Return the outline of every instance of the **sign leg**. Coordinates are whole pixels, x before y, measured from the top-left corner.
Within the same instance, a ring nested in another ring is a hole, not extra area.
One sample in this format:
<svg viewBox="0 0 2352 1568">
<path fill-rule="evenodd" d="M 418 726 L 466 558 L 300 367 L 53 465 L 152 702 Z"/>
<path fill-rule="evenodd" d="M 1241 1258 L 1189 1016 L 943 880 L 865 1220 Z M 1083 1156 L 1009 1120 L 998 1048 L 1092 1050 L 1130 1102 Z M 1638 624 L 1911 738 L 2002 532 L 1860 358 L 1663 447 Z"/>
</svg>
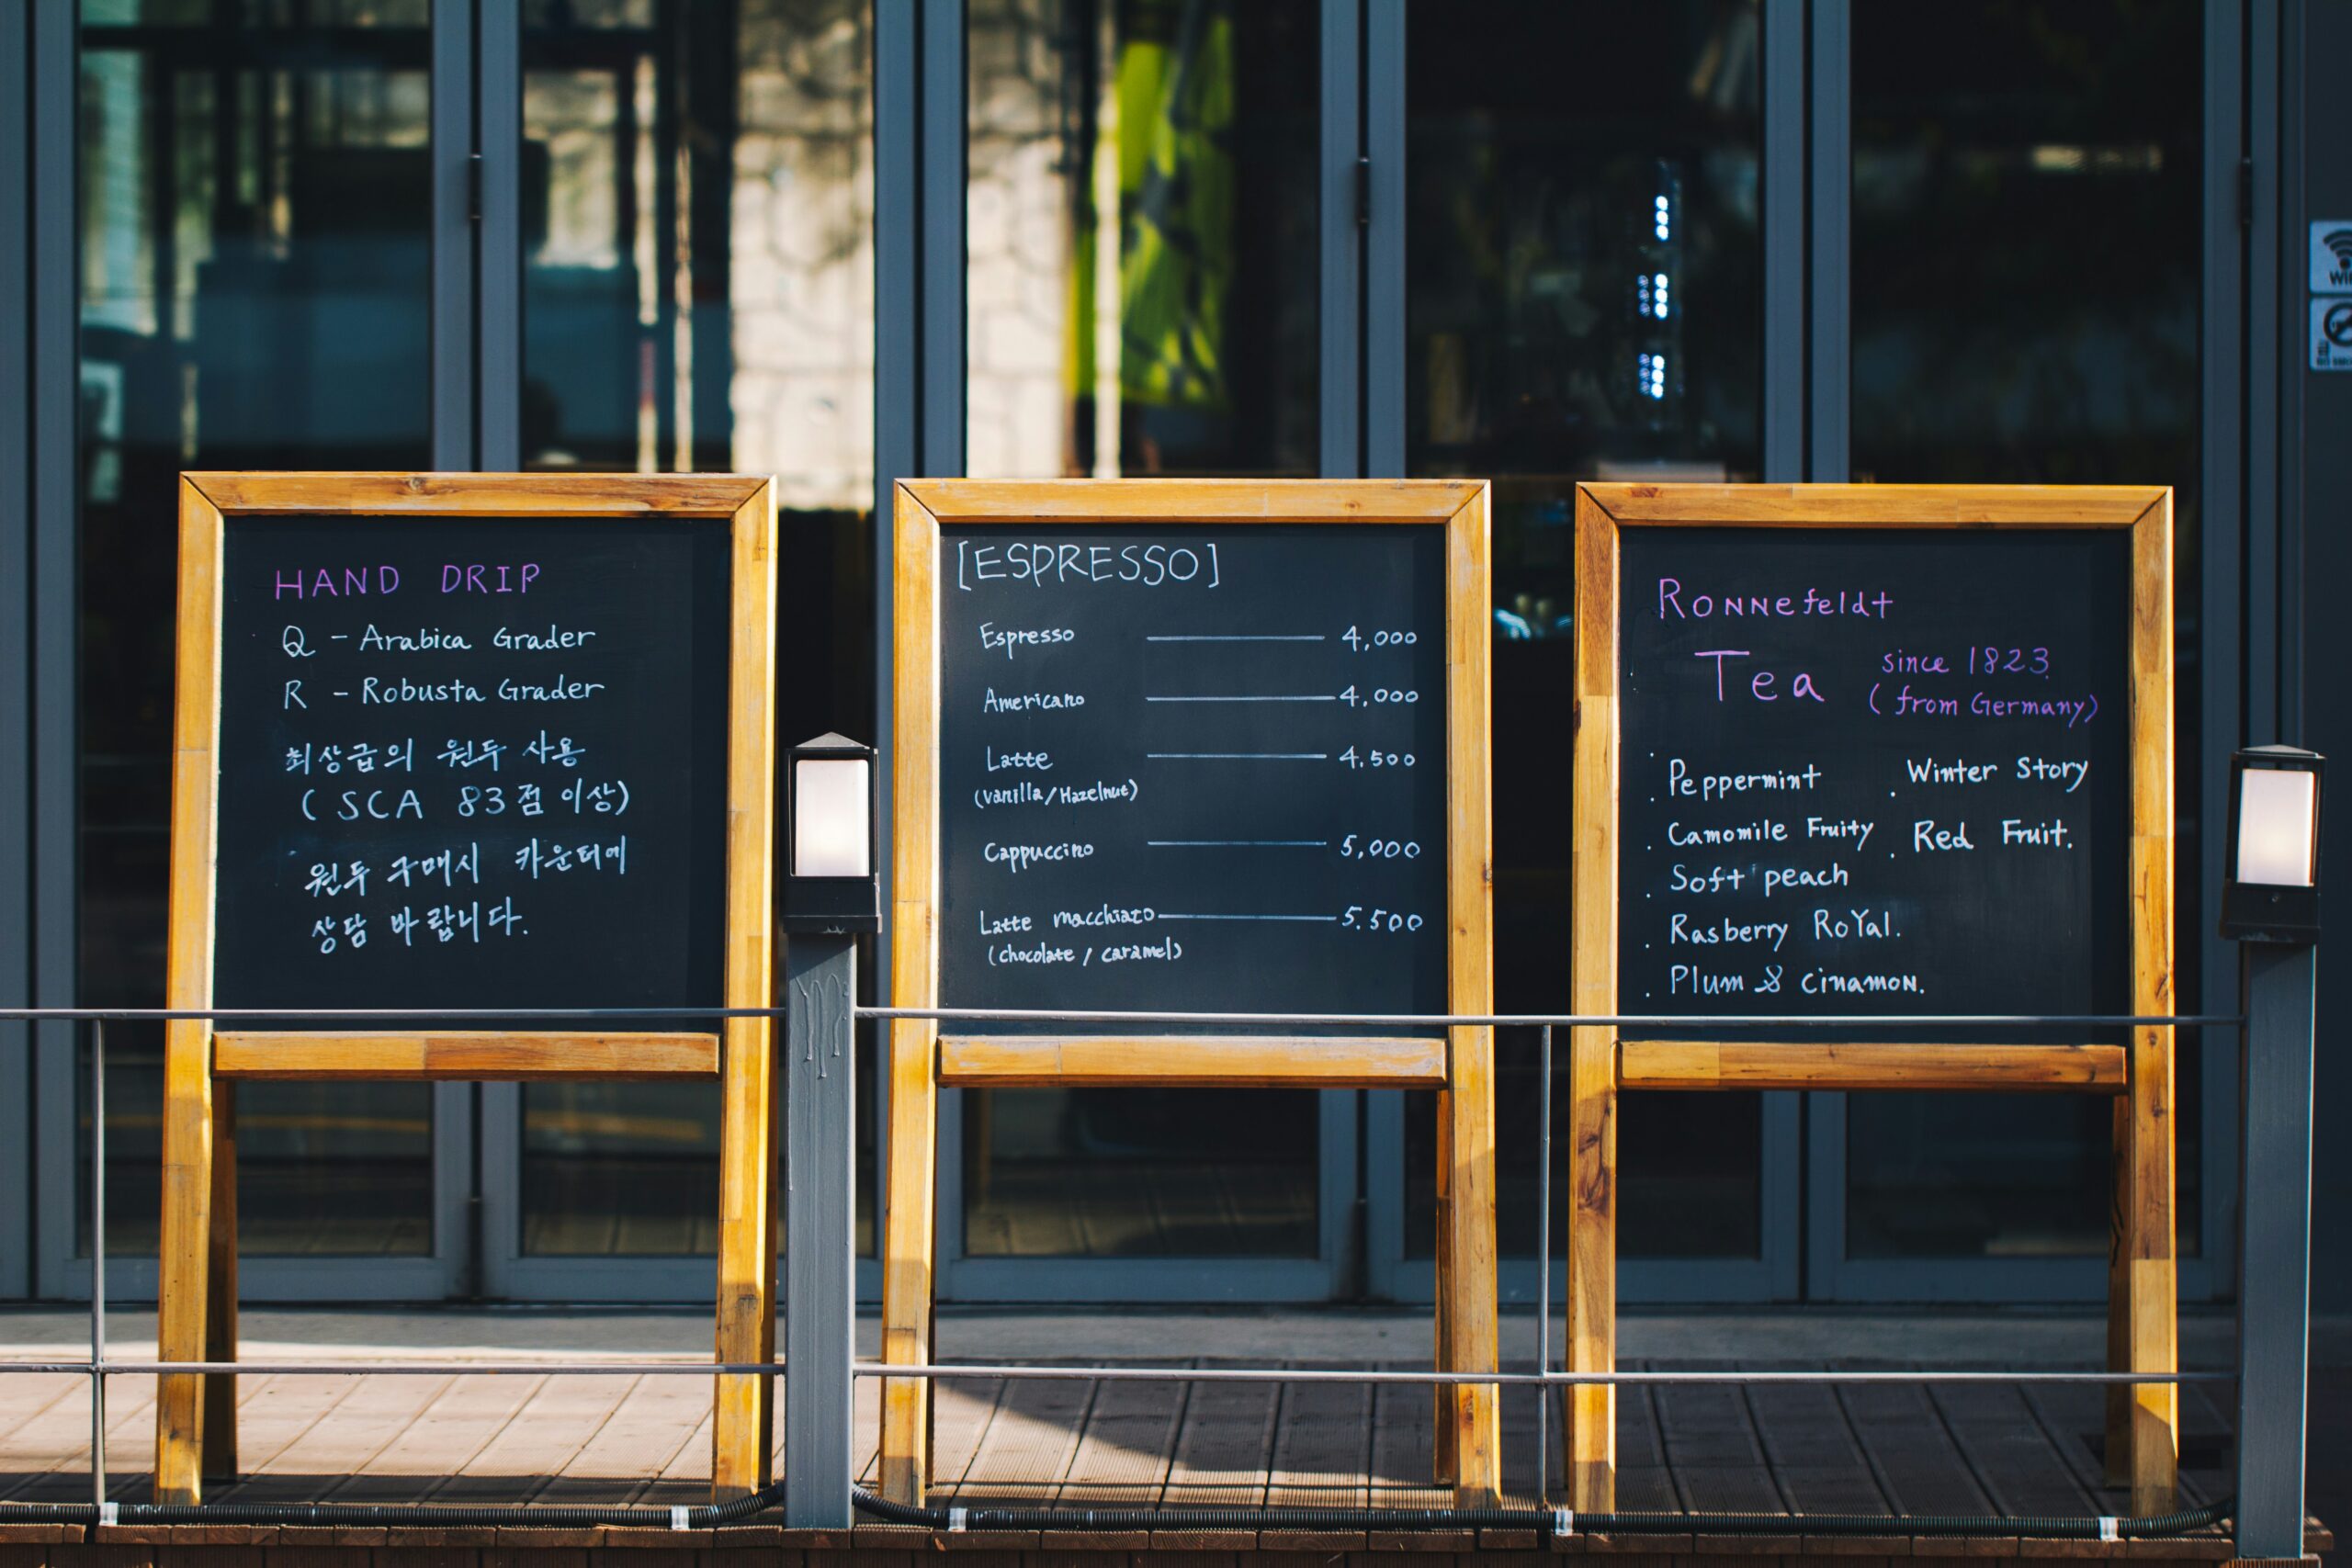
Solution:
<svg viewBox="0 0 2352 1568">
<path fill-rule="evenodd" d="M 772 1361 L 774 1325 L 774 1066 L 768 1021 L 763 1019 L 730 1018 L 725 1021 L 722 1064 L 721 1206 L 715 1359 L 736 1363 Z M 718 1502 L 744 1496 L 764 1485 L 770 1473 L 771 1379 L 762 1374 L 720 1374 L 718 1384 L 714 1426 L 713 1496 Z"/>
<path fill-rule="evenodd" d="M 227 1363 L 238 1358 L 238 1247 L 236 1089 L 233 1081 L 215 1078 L 213 1085 L 213 1134 L 204 1359 Z M 230 1482 L 239 1474 L 238 1380 L 233 1372 L 206 1375 L 204 1394 L 202 1473 L 205 1480 Z"/>
<path fill-rule="evenodd" d="M 210 1070 L 211 1026 L 201 1021 L 178 1021 L 167 1024 L 159 1261 L 159 1355 L 164 1360 L 199 1360 L 205 1357 L 213 1189 L 213 1084 Z M 193 1505 L 200 1501 L 203 1463 L 203 1378 L 198 1374 L 172 1374 L 159 1378 L 154 1493 L 160 1503 Z"/>
<path fill-rule="evenodd" d="M 1436 1096 L 1435 1165 L 1433 1187 L 1434 1342 L 1432 1365 L 1442 1371 L 1454 1369 L 1453 1305 L 1458 1292 L 1454 1268 L 1454 1216 L 1453 1092 L 1443 1089 Z M 1433 1388 L 1432 1479 L 1442 1484 L 1453 1484 L 1459 1478 L 1454 1391 L 1442 1383 Z"/>
<path fill-rule="evenodd" d="M 884 1246 L 882 1359 L 889 1364 L 923 1364 L 931 1360 L 937 1120 L 936 1027 L 926 1021 L 896 1021 L 891 1030 L 889 1134 Z M 910 1505 L 922 1504 L 928 1483 L 932 1384 L 927 1379 L 886 1380 L 882 1391 L 879 1472 L 883 1496 Z"/>
<path fill-rule="evenodd" d="M 2236 1551 L 2242 1558 L 2298 1558 L 2303 1555 L 2308 1359 L 2315 948 L 2248 944 L 2244 950 L 2244 993 L 2249 1021 L 2241 1058 L 2243 1119 L 2241 1241 Z"/>
<path fill-rule="evenodd" d="M 2177 1368 L 2177 1295 L 2176 1251 L 2173 1032 L 2169 1027 L 2151 1026 L 2134 1030 L 2129 1100 L 2132 1131 L 2128 1244 L 2130 1366 L 2134 1371 L 2175 1371 Z M 2175 1383 L 2132 1384 L 2132 1510 L 2138 1515 L 2162 1514 L 2176 1507 L 2179 1396 Z"/>
<path fill-rule="evenodd" d="M 1580 1028 L 1572 1031 L 1570 1081 L 1571 1191 L 1567 1292 L 1566 1369 L 1577 1372 L 1614 1371 L 1617 1154 L 1615 1042 L 1606 1029 Z M 1565 1397 L 1566 1486 L 1569 1506 L 1580 1511 L 1604 1512 L 1614 1508 L 1615 1386 L 1573 1385 Z"/>
<path fill-rule="evenodd" d="M 847 1529 L 852 1526 L 854 1213 L 855 1055 L 854 1035 L 855 938 L 844 935 L 797 934 L 786 945 L 786 1226 L 792 1242 L 786 1253 L 786 1526 L 794 1529 Z"/>
<path fill-rule="evenodd" d="M 1453 1029 L 1452 1088 L 1443 1097 L 1448 1111 L 1452 1210 L 1445 1241 L 1450 1256 L 1449 1295 L 1440 1303 L 1447 1325 L 1448 1371 L 1493 1371 L 1499 1366 L 1496 1249 L 1493 1037 L 1491 1028 Z M 1444 1389 L 1453 1447 L 1455 1500 L 1458 1506 L 1493 1506 L 1500 1497 L 1498 1392 L 1494 1384 L 1453 1384 Z"/>
<path fill-rule="evenodd" d="M 2130 1212 L 2132 1174 L 2132 1114 L 2129 1095 L 2115 1097 L 2111 1123 L 2110 1178 L 2110 1232 L 2108 1288 L 2107 1369 L 2113 1372 L 2132 1367 Z M 2112 1384 L 2106 1387 L 2102 1477 L 2105 1487 L 2120 1490 L 2130 1486 L 2134 1391 L 2131 1385 Z"/>
</svg>

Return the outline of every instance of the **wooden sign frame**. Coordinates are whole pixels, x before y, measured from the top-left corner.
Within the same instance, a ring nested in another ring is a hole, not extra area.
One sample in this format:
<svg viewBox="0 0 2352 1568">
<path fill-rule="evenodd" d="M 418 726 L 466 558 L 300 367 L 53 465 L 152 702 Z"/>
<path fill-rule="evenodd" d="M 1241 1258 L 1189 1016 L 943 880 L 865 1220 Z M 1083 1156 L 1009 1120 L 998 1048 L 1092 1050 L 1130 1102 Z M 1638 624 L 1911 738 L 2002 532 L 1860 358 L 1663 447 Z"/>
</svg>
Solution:
<svg viewBox="0 0 2352 1568">
<path fill-rule="evenodd" d="M 2147 1017 L 2174 1011 L 2173 492 L 2163 487 L 1589 484 L 1577 489 L 1577 637 L 1574 852 L 1574 1009 L 1582 1015 L 1618 1013 L 1620 542 L 1625 528 L 2128 530 L 2131 543 L 2130 747 L 2132 797 L 2130 879 L 2132 1012 Z M 2144 1025 L 2122 1044 L 1716 1043 L 1625 1039 L 1601 1026 L 1572 1030 L 1567 1370 L 1614 1371 L 1617 1095 L 1621 1089 L 2048 1090 L 2114 1096 L 2109 1359 L 2113 1370 L 2167 1373 L 2177 1369 L 2173 1028 Z M 2136 1513 L 2160 1513 L 2174 1506 L 2179 1414 L 2177 1384 L 2151 1383 L 2109 1388 L 2107 1452 L 2109 1484 L 2130 1483 Z M 1614 1506 L 1614 1386 L 1577 1384 L 1565 1393 L 1568 1501 L 1579 1511 Z"/>
<path fill-rule="evenodd" d="M 1235 524 L 1425 525 L 1444 529 L 1447 603 L 1449 1003 L 1456 1015 L 1491 1011 L 1491 825 L 1489 739 L 1489 487 L 1481 480 L 903 480 L 896 488 L 892 987 L 896 1006 L 939 1007 L 940 555 L 942 525 L 1076 524 L 1102 526 Z M 1443 1037 L 1288 1040 L 1271 1036 L 1005 1035 L 905 1019 L 891 1025 L 888 1054 L 889 1133 L 884 1245 L 882 1360 L 917 1366 L 932 1359 L 937 1096 L 940 1087 L 1254 1086 L 1438 1089 L 1437 1365 L 1444 1371 L 1498 1370 L 1492 1029 L 1456 1026 Z M 1500 1492 L 1496 1386 L 1464 1384 L 1440 1390 L 1436 1470 L 1465 1503 L 1493 1503 Z M 882 1493 L 899 1502 L 920 1503 L 929 1480 L 929 1381 L 884 1381 L 880 1449 Z"/>
<path fill-rule="evenodd" d="M 752 476 L 201 472 L 182 474 L 167 992 L 170 1009 L 212 1008 L 224 546 L 229 519 L 262 516 L 339 516 L 370 519 L 728 519 L 731 536 L 724 1007 L 770 1006 L 773 963 L 775 504 L 772 480 Z M 233 1361 L 236 1350 L 235 1082 L 242 1078 L 369 1080 L 632 1079 L 717 1076 L 722 1084 L 721 1201 L 715 1358 L 736 1363 L 774 1359 L 775 1225 L 772 1199 L 776 1089 L 769 1019 L 748 1016 L 708 1032 L 519 1032 L 496 1030 L 217 1031 L 209 1020 L 170 1021 L 166 1029 L 158 1347 L 162 1359 Z M 236 1474 L 235 1376 L 165 1374 L 158 1385 L 155 1498 L 163 1503 L 198 1503 L 203 1480 Z M 771 1380 L 736 1373 L 717 1377 L 713 1493 L 721 1499 L 754 1491 L 770 1470 Z"/>
</svg>

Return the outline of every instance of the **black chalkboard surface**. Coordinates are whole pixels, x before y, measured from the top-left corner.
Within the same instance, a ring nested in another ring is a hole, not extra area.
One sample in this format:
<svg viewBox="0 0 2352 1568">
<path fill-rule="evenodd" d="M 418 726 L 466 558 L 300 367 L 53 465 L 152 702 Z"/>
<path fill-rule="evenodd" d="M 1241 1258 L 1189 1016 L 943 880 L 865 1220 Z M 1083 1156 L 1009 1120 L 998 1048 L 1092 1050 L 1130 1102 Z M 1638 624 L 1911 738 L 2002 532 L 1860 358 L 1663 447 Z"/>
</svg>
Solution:
<svg viewBox="0 0 2352 1568">
<path fill-rule="evenodd" d="M 2131 536 L 2127 530 L 1745 529 L 1679 526 L 1625 529 L 1619 581 L 1621 728 L 1619 998 L 1625 1012 L 1662 1014 L 2119 1013 L 2132 1011 Z"/>
<path fill-rule="evenodd" d="M 228 517 L 223 543 L 214 990 L 217 1006 L 335 1009 L 719 1005 L 725 956 L 730 525 L 727 518 Z M 650 1018 L 615 1029 L 664 1028 Z"/>
<path fill-rule="evenodd" d="M 989 526 L 944 526 L 940 536 L 940 986 L 942 1005 L 976 1008 L 1404 1013 L 1448 1010 L 1446 567 L 1442 529 L 1390 525 Z"/>
</svg>

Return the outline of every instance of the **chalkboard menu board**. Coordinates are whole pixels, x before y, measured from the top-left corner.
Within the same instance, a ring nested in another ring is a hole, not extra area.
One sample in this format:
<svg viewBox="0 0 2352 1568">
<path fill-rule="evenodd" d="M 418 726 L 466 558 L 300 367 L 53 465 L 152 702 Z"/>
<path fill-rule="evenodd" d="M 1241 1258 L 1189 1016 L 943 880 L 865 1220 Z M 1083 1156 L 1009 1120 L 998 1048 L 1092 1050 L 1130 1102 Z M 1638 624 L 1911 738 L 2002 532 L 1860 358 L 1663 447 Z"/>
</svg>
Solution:
<svg viewBox="0 0 2352 1568">
<path fill-rule="evenodd" d="M 1804 530 L 1688 526 L 1626 529 L 1619 569 L 1619 1003 L 1624 1012 L 1667 1014 L 2126 1013 L 2132 1010 L 2132 537 L 2122 529 L 1968 531 L 1858 527 Z"/>
<path fill-rule="evenodd" d="M 718 1006 L 726 961 L 730 527 L 727 518 L 247 516 L 227 522 L 221 573 L 215 989 L 217 1005 L 298 1009 Z"/>
<path fill-rule="evenodd" d="M 1437 527 L 1213 525 L 1170 527 L 949 525 L 939 539 L 940 997 L 960 1008 L 1442 1014 L 1448 1010 L 1446 541 Z"/>
</svg>

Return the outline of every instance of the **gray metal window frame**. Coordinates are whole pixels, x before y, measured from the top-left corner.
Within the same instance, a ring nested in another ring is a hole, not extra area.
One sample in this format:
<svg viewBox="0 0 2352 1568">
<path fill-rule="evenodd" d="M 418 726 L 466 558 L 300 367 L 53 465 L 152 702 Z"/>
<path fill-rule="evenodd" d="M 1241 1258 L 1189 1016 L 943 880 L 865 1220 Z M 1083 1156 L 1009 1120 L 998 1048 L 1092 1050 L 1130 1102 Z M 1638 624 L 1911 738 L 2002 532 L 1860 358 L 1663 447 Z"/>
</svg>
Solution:
<svg viewBox="0 0 2352 1568">
<path fill-rule="evenodd" d="M 28 333 L 0 330 L 0 997 L 6 1005 L 29 1005 L 31 998 L 31 750 L 29 734 L 33 671 L 30 642 L 30 367 Z M 29 308 L 30 181 L 29 15 L 19 12 L 0 20 L 0 321 L 23 324 Z M 29 1028 L 19 1023 L 0 1025 L 0 1300 L 30 1293 L 33 1226 Z"/>
<path fill-rule="evenodd" d="M 2264 451 L 2248 445 L 2243 432 L 2270 428 L 2277 412 L 2265 407 L 2264 334 L 2245 335 L 2245 310 L 2261 320 L 2264 245 L 2278 250 L 2276 192 L 2278 113 L 2269 113 L 2270 142 L 2264 142 L 2265 108 L 2281 75 L 2277 33 L 2282 0 L 2256 0 L 2248 17 L 2233 0 L 2204 0 L 2203 50 L 2199 486 L 2202 747 L 2200 859 L 2178 873 L 2198 877 L 2207 912 L 2219 908 L 2229 751 L 2262 722 L 2247 722 L 2277 691 L 2277 650 L 2247 647 L 2241 602 L 2277 606 L 2275 552 L 2285 527 L 2275 500 L 2278 472 L 2291 468 L 2292 448 Z M 1850 479 L 1852 0 L 1812 0 L 1809 378 L 1809 479 L 1832 482 Z M 1855 1258 L 1847 1255 L 1848 1095 L 1818 1092 L 1808 1097 L 1806 1299 L 1820 1302 L 2093 1302 L 2106 1298 L 2106 1258 Z M 2182 1300 L 2223 1300 L 2233 1291 L 2238 1085 L 2236 1035 L 2220 1029 L 2184 1035 L 2181 1048 L 2200 1053 L 2199 1251 L 2178 1261 Z M 2179 962 L 2196 964 L 2210 1005 L 2237 995 L 2237 954 L 2210 927 L 2194 933 Z M 2241 158 L 2251 159 L 2256 217 L 2250 236 L 2239 225 Z"/>
<path fill-rule="evenodd" d="M 0 319 L 28 323 L 0 350 L 0 999 L 74 1001 L 75 766 L 77 20 L 74 0 L 35 0 L 0 27 Z M 2292 739 L 2300 730 L 2300 249 L 2302 0 L 2206 0 L 2201 468 L 2205 843 L 2198 874 L 2211 908 L 2220 884 L 2227 738 Z M 876 518 L 886 520 L 898 478 L 963 470 L 963 57 L 960 0 L 876 0 Z M 1764 0 L 1765 478 L 1844 479 L 1849 471 L 1850 0 Z M 443 468 L 513 467 L 520 456 L 519 0 L 434 0 L 433 462 Z M 1405 446 L 1404 0 L 1322 0 L 1321 471 L 1331 477 L 1401 473 Z M 939 1274 L 944 1297 L 1014 1301 L 1238 1295 L 1278 1300 L 1358 1293 L 1427 1300 L 1430 1269 L 1403 1258 L 1403 1096 L 1335 1091 L 1322 1096 L 1319 1256 L 1306 1260 L 999 1259 L 961 1258 L 960 1093 L 943 1103 Z M 422 1298 L 476 1289 L 523 1299 L 701 1300 L 712 1271 L 707 1260 L 531 1258 L 519 1253 L 519 1091 L 512 1085 L 435 1087 L 435 1251 L 416 1260 L 249 1258 L 246 1292 L 274 1299 Z M 2090 1300 L 2105 1289 L 2099 1259 L 1847 1259 L 1844 1096 L 1767 1095 L 1763 1258 L 1628 1262 L 1624 1295 L 1644 1300 Z M 66 1025 L 42 1025 L 33 1050 L 0 1052 L 0 1297 L 86 1293 L 73 1246 L 74 1037 Z M 2184 1297 L 2225 1296 L 2234 1244 L 2235 1042 L 2203 1042 L 2202 1255 L 2182 1262 Z M 2234 995 L 2235 965 L 2216 938 L 2196 953 L 2209 1002 Z M 153 1293 L 153 1261 L 111 1262 L 108 1288 L 131 1298 Z M 877 669 L 891 660 L 890 604 L 884 590 L 876 604 Z M 1532 1262 L 1504 1261 L 1506 1296 L 1533 1295 Z M 1372 159 L 1369 221 L 1354 220 L 1357 158 Z M 469 155 L 482 156 L 482 219 L 470 219 Z M 2236 227 L 2241 158 L 2250 171 L 2251 230 Z M 2275 620 L 2276 635 L 2247 645 L 2245 607 Z M 875 529 L 878 585 L 890 581 L 890 530 Z M 890 694 L 878 682 L 875 737 L 888 745 Z M 887 1125 L 886 1074 L 865 1112 Z M 860 1260 L 861 1297 L 878 1285 L 871 1258 Z M 887 987 L 887 949 L 869 965 Z"/>
<path fill-rule="evenodd" d="M 30 133 L 30 451 L 26 476 L 31 494 L 31 954 L 33 1001 L 61 1008 L 77 1003 L 78 862 L 78 204 L 79 9 L 75 0 L 35 0 L 29 10 L 26 71 Z M 472 243 L 465 199 L 469 136 L 449 141 L 472 95 L 471 0 L 434 0 L 431 65 L 433 187 L 433 461 L 461 468 L 473 412 L 470 400 L 446 401 L 470 385 L 471 355 L 463 320 L 448 314 L 459 297 L 471 299 Z M 433 1085 L 433 1240 L 430 1251 L 414 1257 L 251 1255 L 241 1259 L 241 1289 L 248 1298 L 286 1301 L 440 1299 L 458 1291 L 466 1255 L 465 1207 L 471 1143 L 467 1085 Z M 31 1175 L 30 1291 L 46 1299 L 85 1300 L 89 1292 L 87 1259 L 75 1242 L 76 1026 L 43 1023 L 30 1055 Z M 123 1300 L 153 1299 L 157 1267 L 153 1256 L 108 1257 L 107 1292 Z M 155 525 L 168 538 L 173 520 Z"/>
<path fill-rule="evenodd" d="M 1765 348 L 1761 405 L 1764 478 L 1770 481 L 1799 479 L 1804 328 L 1804 0 L 1762 0 L 1762 234 Z M 1364 274 L 1366 474 L 1381 478 L 1406 474 L 1408 74 L 1405 0 L 1366 0 L 1366 146 L 1373 173 Z M 1618 1268 L 1623 1299 L 1713 1304 L 1794 1300 L 1801 1294 L 1802 1095 L 1776 1091 L 1760 1095 L 1758 1169 L 1759 1247 L 1753 1258 L 1624 1258 Z M 1374 1296 L 1418 1303 L 1434 1300 L 1434 1265 L 1430 1258 L 1407 1256 L 1404 1217 L 1406 1096 L 1390 1090 L 1367 1092 L 1367 1285 Z M 1537 1265 L 1532 1257 L 1506 1257 L 1498 1263 L 1498 1290 L 1509 1303 L 1538 1300 Z M 1555 1252 L 1550 1286 L 1555 1300 L 1566 1291 L 1566 1258 Z"/>
</svg>

